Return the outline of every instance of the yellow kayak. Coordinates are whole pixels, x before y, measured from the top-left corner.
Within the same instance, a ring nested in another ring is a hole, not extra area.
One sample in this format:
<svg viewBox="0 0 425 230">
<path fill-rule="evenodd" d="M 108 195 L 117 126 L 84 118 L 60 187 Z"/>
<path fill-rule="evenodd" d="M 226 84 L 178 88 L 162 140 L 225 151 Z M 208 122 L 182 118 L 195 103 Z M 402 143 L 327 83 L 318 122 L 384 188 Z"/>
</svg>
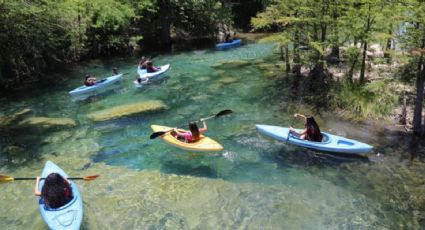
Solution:
<svg viewBox="0 0 425 230">
<path fill-rule="evenodd" d="M 192 143 L 188 143 L 177 140 L 172 134 L 171 136 L 171 132 L 166 132 L 163 136 L 159 137 L 168 143 L 179 148 L 192 151 L 218 151 L 223 150 L 223 146 L 221 145 L 217 142 L 210 138 L 203 135 L 201 135 L 201 139 L 199 141 Z M 170 127 L 157 125 L 151 125 L 152 130 L 155 132 L 165 132 L 170 130 L 174 128 Z M 186 130 L 181 130 L 184 131 Z"/>
</svg>

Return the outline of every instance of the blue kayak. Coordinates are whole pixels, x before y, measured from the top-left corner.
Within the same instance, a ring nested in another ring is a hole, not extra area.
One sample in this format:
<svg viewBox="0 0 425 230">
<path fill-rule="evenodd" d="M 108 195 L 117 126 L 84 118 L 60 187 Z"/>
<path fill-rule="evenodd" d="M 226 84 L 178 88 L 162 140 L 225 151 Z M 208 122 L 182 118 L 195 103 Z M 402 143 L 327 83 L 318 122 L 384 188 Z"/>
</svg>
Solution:
<svg viewBox="0 0 425 230">
<path fill-rule="evenodd" d="M 139 78 L 141 78 L 145 80 L 148 79 L 153 79 L 158 77 L 165 73 L 165 72 L 169 70 L 170 66 L 170 64 L 165 64 L 167 65 L 160 66 L 160 70 L 155 72 L 149 73 L 147 73 L 146 69 L 141 69 L 139 67 L 137 71 L 139 75 Z"/>
<path fill-rule="evenodd" d="M 46 223 L 50 229 L 57 230 L 79 230 L 82 222 L 83 216 L 83 205 L 82 198 L 75 183 L 71 181 L 71 186 L 73 195 L 73 199 L 68 203 L 60 208 L 52 209 L 45 206 L 41 198 L 39 200 L 39 209 L 43 219 Z M 51 161 L 47 161 L 41 175 L 42 178 L 46 178 L 49 174 L 55 172 L 66 178 L 70 177 L 66 173 Z M 44 184 L 44 180 L 41 180 L 39 186 L 40 192 Z"/>
<path fill-rule="evenodd" d="M 220 43 L 216 44 L 216 49 L 219 50 L 224 50 L 240 46 L 241 44 L 241 40 L 239 39 L 235 39 L 231 42 Z"/>
<path fill-rule="evenodd" d="M 256 127 L 259 132 L 265 135 L 278 140 L 307 148 L 313 149 L 321 151 L 340 153 L 344 153 L 357 154 L 369 152 L 373 147 L 373 146 L 354 140 L 334 135 L 322 131 L 323 138 L 322 142 L 317 142 L 305 140 L 299 138 L 289 133 L 289 128 L 285 127 L 274 126 L 266 125 L 258 125 L 257 123 Z"/>
<path fill-rule="evenodd" d="M 84 85 L 73 90 L 68 93 L 72 96 L 75 96 L 84 94 L 88 94 L 96 92 L 109 86 L 114 84 L 122 79 L 123 74 L 119 74 L 117 75 L 111 76 L 96 82 L 96 84 L 91 86 L 86 86 Z"/>
</svg>

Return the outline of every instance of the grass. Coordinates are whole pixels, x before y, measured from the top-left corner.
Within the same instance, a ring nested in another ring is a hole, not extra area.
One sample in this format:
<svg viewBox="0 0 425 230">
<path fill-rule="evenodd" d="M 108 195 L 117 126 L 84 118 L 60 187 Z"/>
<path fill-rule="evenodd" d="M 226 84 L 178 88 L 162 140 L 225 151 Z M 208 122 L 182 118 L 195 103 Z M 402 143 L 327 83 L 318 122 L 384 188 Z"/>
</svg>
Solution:
<svg viewBox="0 0 425 230">
<path fill-rule="evenodd" d="M 337 108 L 342 111 L 345 117 L 356 120 L 361 120 L 365 118 L 384 119 L 388 118 L 392 110 L 397 105 L 398 97 L 394 88 L 395 86 L 390 82 L 386 80 L 381 81 L 376 81 L 363 86 L 349 83 L 344 83 L 338 88 L 333 89 L 335 95 L 330 102 L 332 106 Z"/>
</svg>

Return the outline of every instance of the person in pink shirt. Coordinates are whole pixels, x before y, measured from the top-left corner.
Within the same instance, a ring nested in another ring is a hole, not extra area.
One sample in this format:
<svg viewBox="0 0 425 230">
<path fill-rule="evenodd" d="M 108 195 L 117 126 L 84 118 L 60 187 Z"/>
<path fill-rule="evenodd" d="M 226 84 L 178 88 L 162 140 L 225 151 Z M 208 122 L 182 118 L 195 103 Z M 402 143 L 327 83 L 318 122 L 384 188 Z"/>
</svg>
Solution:
<svg viewBox="0 0 425 230">
<path fill-rule="evenodd" d="M 191 143 L 196 142 L 200 140 L 200 135 L 207 131 L 207 125 L 204 119 L 199 120 L 203 123 L 203 128 L 198 128 L 198 127 L 195 122 L 190 122 L 189 125 L 189 131 L 184 132 L 180 131 L 176 128 L 173 130 L 179 140 L 181 137 L 186 142 Z"/>
</svg>

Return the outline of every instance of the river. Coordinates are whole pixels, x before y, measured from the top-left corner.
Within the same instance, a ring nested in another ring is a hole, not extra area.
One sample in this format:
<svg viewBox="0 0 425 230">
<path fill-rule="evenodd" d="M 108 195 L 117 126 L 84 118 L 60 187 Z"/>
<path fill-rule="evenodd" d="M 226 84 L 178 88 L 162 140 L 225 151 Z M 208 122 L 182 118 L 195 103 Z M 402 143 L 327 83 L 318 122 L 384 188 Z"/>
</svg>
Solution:
<svg viewBox="0 0 425 230">
<path fill-rule="evenodd" d="M 0 140 L 0 174 L 24 177 L 39 175 L 46 160 L 52 160 L 72 176 L 100 174 L 99 178 L 90 182 L 77 181 L 84 203 L 84 217 L 82 229 L 425 229 L 425 164 L 421 159 L 411 157 L 415 152 L 398 135 L 390 134 L 382 127 L 368 123 L 353 123 L 339 119 L 331 112 L 316 114 L 309 105 L 290 96 L 288 81 L 278 66 L 266 64 L 275 51 L 272 44 L 249 44 L 229 51 L 202 50 L 157 56 L 154 60 L 156 65 L 171 63 L 171 68 L 161 80 L 151 82 L 140 89 L 134 87 L 133 82 L 136 77 L 136 58 L 90 61 L 62 74 L 63 84 L 22 92 L 17 95 L 0 99 L 1 105 L 0 115 L 9 115 L 28 107 L 36 117 L 69 118 L 77 122 L 75 127 L 57 130 L 33 129 L 22 129 L 9 134 L 3 133 Z M 354 158 L 320 153 L 281 143 L 261 135 L 255 130 L 255 124 L 287 125 L 302 126 L 301 122 L 293 121 L 292 116 L 295 112 L 312 113 L 323 130 L 371 144 L 376 148 L 365 158 Z M 0 229 L 48 229 L 39 214 L 37 200 L 33 193 L 34 181 L 16 181 L 0 185 Z M 207 135 L 223 145 L 224 151 L 202 153 L 190 152 L 167 145 L 159 139 L 149 139 L 152 124 L 176 126 L 217 113 L 224 109 L 231 109 L 233 114 L 209 120 Z M 125 75 L 123 81 L 105 93 L 82 101 L 72 101 L 67 92 L 79 86 L 85 73 L 91 73 L 100 78 L 107 76 L 114 65 Z M 168 108 L 164 110 L 100 122 L 89 120 L 87 115 L 96 111 L 122 105 L 160 99 Z M 11 146 L 18 146 L 20 151 L 10 151 Z"/>
</svg>

